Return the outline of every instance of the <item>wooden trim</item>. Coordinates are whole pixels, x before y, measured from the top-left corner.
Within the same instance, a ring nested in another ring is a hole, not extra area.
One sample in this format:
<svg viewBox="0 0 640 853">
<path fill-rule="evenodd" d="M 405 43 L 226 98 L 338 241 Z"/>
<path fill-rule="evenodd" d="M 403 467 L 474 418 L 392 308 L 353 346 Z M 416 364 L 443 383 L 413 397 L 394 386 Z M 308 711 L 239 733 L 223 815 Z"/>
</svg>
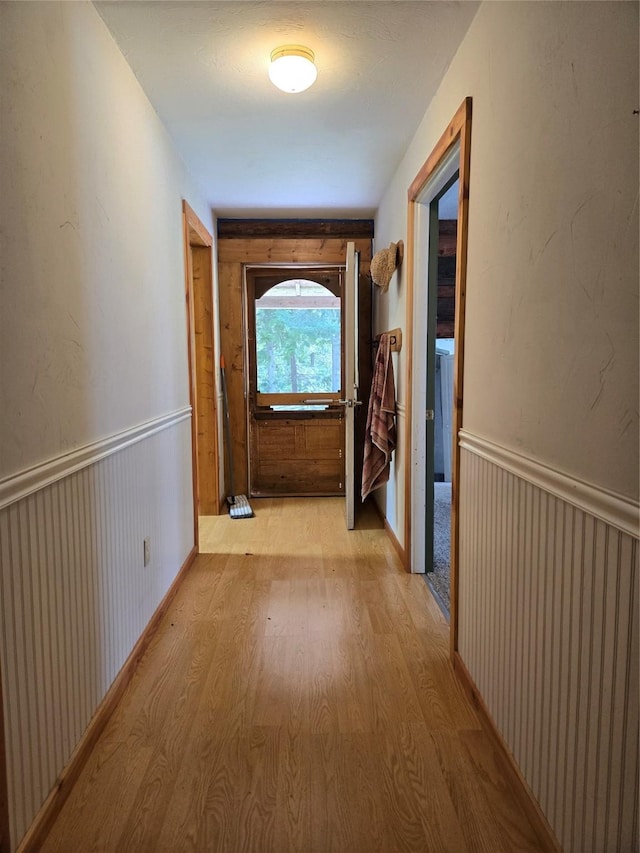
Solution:
<svg viewBox="0 0 640 853">
<path fill-rule="evenodd" d="M 394 531 L 391 527 L 383 511 L 375 500 L 372 500 L 372 504 L 384 526 L 384 528 L 389 537 L 390 541 L 400 560 L 403 567 L 407 570 L 407 564 L 408 560 L 406 551 L 400 543 Z"/>
<path fill-rule="evenodd" d="M 216 367 L 213 356 L 215 340 L 214 323 L 212 237 L 187 202 L 183 199 L 183 232 L 185 263 L 185 291 L 187 322 L 188 359 L 190 400 L 193 411 L 192 432 L 192 459 L 194 514 L 194 543 L 198 544 L 199 531 L 198 518 L 200 514 L 217 514 L 220 502 L 219 487 L 218 432 Z"/>
<path fill-rule="evenodd" d="M 405 550 L 398 540 L 394 531 L 391 527 L 386 517 L 382 516 L 383 523 L 392 545 L 398 556 L 404 569 L 407 570 L 408 558 Z"/>
<path fill-rule="evenodd" d="M 307 402 L 313 402 L 318 404 L 325 403 L 328 405 L 337 403 L 340 399 L 340 392 L 330 392 L 322 393 L 318 392 L 298 393 L 260 393 L 256 392 L 255 396 L 256 402 L 256 406 L 263 406 L 267 407 L 279 405 L 303 405 Z"/>
<path fill-rule="evenodd" d="M 17 853 L 37 853 L 42 847 L 45 840 L 96 744 L 120 701 L 152 639 L 178 590 L 184 576 L 197 556 L 197 548 L 194 546 L 183 563 L 175 578 L 143 632 L 95 712 L 89 724 L 49 794 L 17 849 Z"/>
<path fill-rule="evenodd" d="M 562 849 L 555 836 L 541 808 L 526 781 L 504 739 L 495 724 L 481 695 L 476 686 L 459 653 L 455 651 L 452 656 L 454 671 L 461 685 L 472 704 L 484 729 L 491 741 L 494 751 L 512 791 L 536 833 L 540 844 L 540 850 L 546 853 L 562 853 Z"/>
<path fill-rule="evenodd" d="M 374 349 L 377 349 L 382 334 L 387 334 L 390 338 L 390 351 L 395 353 L 402 351 L 402 329 L 398 327 L 378 334 L 374 338 L 373 343 Z"/>
<path fill-rule="evenodd" d="M 299 278 L 298 269 L 289 267 L 280 268 L 276 267 L 256 267 L 251 269 L 251 274 L 254 280 L 254 288 L 255 298 L 265 299 L 267 292 L 276 285 L 292 279 Z M 341 298 L 341 268 L 338 264 L 325 267 L 307 267 L 304 271 L 305 280 L 312 281 L 326 288 L 332 296 L 322 297 L 330 300 L 335 297 Z"/>
<path fill-rule="evenodd" d="M 8 789 L 8 782 L 5 739 L 4 714 L 2 683 L 2 673 L 0 668 L 0 853 L 8 853 L 11 849 L 9 812 Z"/>
<path fill-rule="evenodd" d="M 374 239 L 374 221 L 370 219 L 344 219 L 340 220 L 306 219 L 223 219 L 217 221 L 217 234 L 219 239 L 242 239 L 265 238 L 299 239 L 323 237 L 352 238 L 361 238 Z"/>
<path fill-rule="evenodd" d="M 458 651 L 458 614 L 459 516 L 460 454 L 460 443 L 459 434 L 463 424 L 464 345 L 467 265 L 471 125 L 472 98 L 466 98 L 456 114 L 459 124 L 460 150 L 458 224 L 456 259 L 454 336 L 455 342 L 453 392 L 454 401 L 451 524 L 450 568 L 450 646 L 452 654 Z"/>
<path fill-rule="evenodd" d="M 407 297 L 406 301 L 407 373 L 407 416 L 405 428 L 405 446 L 408 450 L 405 461 L 405 547 L 408 557 L 407 567 L 410 571 L 412 534 L 411 523 L 412 485 L 412 432 L 413 330 L 415 242 L 415 207 L 418 198 L 433 173 L 454 145 L 460 140 L 458 227 L 456 254 L 456 286 L 454 383 L 453 444 L 450 575 L 450 639 L 452 656 L 458 649 L 458 594 L 457 581 L 459 550 L 459 478 L 460 462 L 459 431 L 462 426 L 463 401 L 464 345 L 468 228 L 468 214 L 472 99 L 466 97 L 408 189 L 407 238 Z"/>
<path fill-rule="evenodd" d="M 197 406 L 198 462 L 198 515 L 214 515 L 218 513 L 219 487 L 217 372 L 214 356 L 215 345 L 212 255 L 211 247 L 190 245 L 193 302 L 195 361 L 195 375 Z"/>
<path fill-rule="evenodd" d="M 188 225 L 188 240 L 191 245 L 195 245 L 211 247 L 213 243 L 212 236 L 191 207 L 184 199 L 182 203 L 183 209 L 183 213 Z"/>
<path fill-rule="evenodd" d="M 192 266 L 188 213 L 185 202 L 183 200 L 183 231 L 185 275 L 185 303 L 186 313 L 189 397 L 192 410 L 191 433 L 192 475 L 193 531 L 195 548 L 199 549 L 199 506 L 198 483 L 198 464 L 197 405 L 195 358 L 195 337 L 194 320 Z"/>
<path fill-rule="evenodd" d="M 461 104 L 449 124 L 411 184 L 408 191 L 408 197 L 411 202 L 416 200 L 439 163 L 456 142 L 466 124 L 470 120 L 472 99 L 468 96 Z"/>
</svg>

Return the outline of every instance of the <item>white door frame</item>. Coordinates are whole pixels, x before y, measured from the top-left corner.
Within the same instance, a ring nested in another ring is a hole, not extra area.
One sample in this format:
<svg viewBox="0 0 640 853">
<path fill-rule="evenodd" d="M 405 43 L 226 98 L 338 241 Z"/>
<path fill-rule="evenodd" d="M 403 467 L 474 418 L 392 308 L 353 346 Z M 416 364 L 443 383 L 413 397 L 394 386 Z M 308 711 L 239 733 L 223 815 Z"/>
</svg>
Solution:
<svg viewBox="0 0 640 853">
<path fill-rule="evenodd" d="M 407 264 L 406 328 L 408 336 L 406 376 L 407 384 L 407 409 L 405 443 L 404 548 L 406 569 L 414 571 L 424 571 L 424 529 L 420 541 L 420 530 L 424 525 L 424 441 L 420 438 L 424 431 L 425 408 L 423 395 L 426 384 L 420 370 L 426 371 L 426 341 L 421 344 L 414 317 L 420 318 L 425 305 L 426 290 L 420 277 L 423 271 L 416 257 L 427 258 L 428 234 L 425 234 L 428 192 L 437 193 L 432 183 L 455 146 L 459 145 L 459 180 L 455 299 L 455 332 L 453 429 L 450 577 L 450 639 L 452 659 L 456 656 L 458 641 L 458 606 L 459 500 L 460 456 L 459 432 L 462 427 L 463 403 L 465 307 L 467 259 L 472 98 L 467 97 L 463 101 L 408 189 L 407 250 L 405 256 Z M 414 365 L 419 374 L 414 377 Z"/>
<path fill-rule="evenodd" d="M 416 333 L 427 328 L 428 289 L 434 284 L 429 281 L 429 210 L 431 202 L 438 196 L 455 173 L 459 171 L 460 155 L 460 144 L 459 139 L 439 165 L 416 198 L 413 208 L 414 222 L 414 281 L 422 284 L 414 290 L 413 319 L 414 328 L 412 354 L 413 371 L 412 386 L 411 453 L 412 467 L 411 526 L 413 533 L 411 541 L 410 564 L 412 574 L 426 572 L 425 557 L 426 546 L 424 522 L 427 496 L 426 457 L 426 429 L 427 335 Z"/>
</svg>

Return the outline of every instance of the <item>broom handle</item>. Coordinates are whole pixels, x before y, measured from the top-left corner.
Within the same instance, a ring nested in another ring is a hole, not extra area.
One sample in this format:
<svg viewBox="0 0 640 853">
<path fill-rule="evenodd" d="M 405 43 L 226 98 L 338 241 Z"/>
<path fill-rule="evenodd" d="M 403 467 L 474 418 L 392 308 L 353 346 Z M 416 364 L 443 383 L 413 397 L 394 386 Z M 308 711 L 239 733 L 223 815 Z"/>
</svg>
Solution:
<svg viewBox="0 0 640 853">
<path fill-rule="evenodd" d="M 222 390 L 223 394 L 223 401 L 225 417 L 224 426 L 225 424 L 225 440 L 227 451 L 226 455 L 229 472 L 229 479 L 231 491 L 230 497 L 235 503 L 235 494 L 231 445 L 230 417 L 226 382 L 224 357 L 221 356 L 220 361 Z"/>
</svg>

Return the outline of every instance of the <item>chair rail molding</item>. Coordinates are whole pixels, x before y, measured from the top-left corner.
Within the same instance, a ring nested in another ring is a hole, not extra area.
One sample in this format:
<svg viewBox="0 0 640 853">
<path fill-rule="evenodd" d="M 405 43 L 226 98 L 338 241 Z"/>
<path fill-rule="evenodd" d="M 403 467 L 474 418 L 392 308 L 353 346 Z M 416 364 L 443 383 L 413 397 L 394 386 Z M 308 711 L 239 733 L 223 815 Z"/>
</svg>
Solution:
<svg viewBox="0 0 640 853">
<path fill-rule="evenodd" d="M 172 412 L 155 418 L 44 461 L 0 480 L 0 510 L 37 491 L 130 446 L 189 418 L 192 412 L 191 406 L 187 406 Z"/>
<path fill-rule="evenodd" d="M 640 503 L 625 496 L 586 482 L 568 473 L 557 470 L 525 454 L 503 446 L 462 428 L 459 433 L 461 448 L 506 470 L 602 521 L 635 538 L 640 538 Z"/>
</svg>

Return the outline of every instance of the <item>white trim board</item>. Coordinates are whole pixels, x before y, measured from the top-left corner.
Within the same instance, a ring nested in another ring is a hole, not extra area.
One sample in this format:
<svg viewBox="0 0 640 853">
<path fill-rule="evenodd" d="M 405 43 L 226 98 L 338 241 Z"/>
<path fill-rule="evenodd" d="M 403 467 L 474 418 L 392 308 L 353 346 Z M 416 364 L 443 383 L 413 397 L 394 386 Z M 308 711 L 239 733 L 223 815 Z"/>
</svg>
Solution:
<svg viewBox="0 0 640 853">
<path fill-rule="evenodd" d="M 0 510 L 33 493 L 131 445 L 177 424 L 191 416 L 191 405 L 150 420 L 128 429 L 52 458 L 0 480 Z"/>
<path fill-rule="evenodd" d="M 581 480 L 567 473 L 556 470 L 533 458 L 495 443 L 487 439 L 463 429 L 459 434 L 460 448 L 481 457 L 531 483 L 551 494 L 599 519 L 633 537 L 639 538 L 640 504 L 626 496 L 615 493 Z"/>
</svg>

